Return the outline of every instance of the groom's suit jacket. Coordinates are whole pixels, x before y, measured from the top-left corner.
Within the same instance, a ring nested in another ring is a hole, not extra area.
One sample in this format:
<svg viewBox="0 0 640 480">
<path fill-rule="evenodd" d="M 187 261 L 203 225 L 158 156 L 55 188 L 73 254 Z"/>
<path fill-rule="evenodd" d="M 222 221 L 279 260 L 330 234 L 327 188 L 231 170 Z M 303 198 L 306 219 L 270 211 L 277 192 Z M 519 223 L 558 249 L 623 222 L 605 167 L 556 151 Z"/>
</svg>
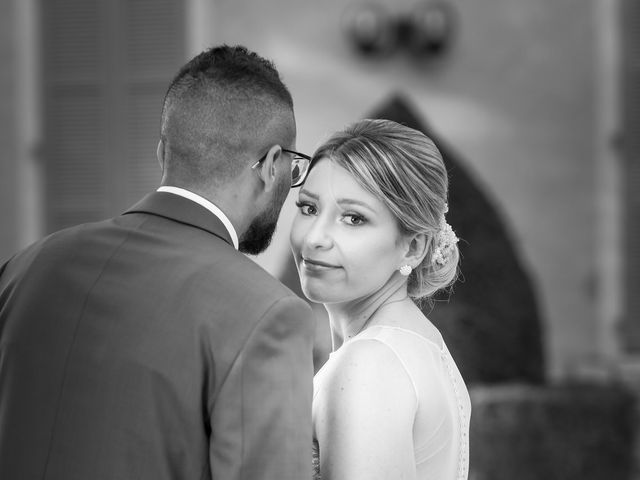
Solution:
<svg viewBox="0 0 640 480">
<path fill-rule="evenodd" d="M 120 217 L 57 232 L 17 254 L 0 268 L 0 480 L 163 480 L 310 479 L 313 320 L 309 306 L 232 246 L 230 237 L 220 220 L 200 205 L 170 193 L 154 192 Z"/>
</svg>

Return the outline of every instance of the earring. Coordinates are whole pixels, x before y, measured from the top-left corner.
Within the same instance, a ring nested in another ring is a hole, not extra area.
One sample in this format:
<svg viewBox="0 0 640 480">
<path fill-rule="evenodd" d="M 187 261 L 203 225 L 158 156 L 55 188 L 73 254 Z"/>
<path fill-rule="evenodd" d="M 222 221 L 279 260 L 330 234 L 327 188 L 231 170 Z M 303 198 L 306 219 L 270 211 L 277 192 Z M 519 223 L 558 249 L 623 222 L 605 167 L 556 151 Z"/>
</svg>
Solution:
<svg viewBox="0 0 640 480">
<path fill-rule="evenodd" d="M 399 269 L 400 274 L 404 276 L 409 276 L 412 271 L 412 267 L 410 265 L 406 264 L 402 266 Z"/>
</svg>

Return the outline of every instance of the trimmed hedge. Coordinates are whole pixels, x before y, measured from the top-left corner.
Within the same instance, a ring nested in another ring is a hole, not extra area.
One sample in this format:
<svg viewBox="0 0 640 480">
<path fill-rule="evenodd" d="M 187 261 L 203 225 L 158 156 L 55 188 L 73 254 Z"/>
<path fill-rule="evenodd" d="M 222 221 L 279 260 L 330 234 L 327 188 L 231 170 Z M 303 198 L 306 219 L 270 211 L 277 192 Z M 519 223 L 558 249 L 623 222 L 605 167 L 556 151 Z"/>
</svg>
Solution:
<svg viewBox="0 0 640 480">
<path fill-rule="evenodd" d="M 470 436 L 470 480 L 628 480 L 632 478 L 634 465 L 634 436 L 636 421 L 636 399 L 629 390 L 619 385 L 566 384 L 546 387 L 526 385 L 477 386 L 470 389 L 473 407 Z"/>
</svg>

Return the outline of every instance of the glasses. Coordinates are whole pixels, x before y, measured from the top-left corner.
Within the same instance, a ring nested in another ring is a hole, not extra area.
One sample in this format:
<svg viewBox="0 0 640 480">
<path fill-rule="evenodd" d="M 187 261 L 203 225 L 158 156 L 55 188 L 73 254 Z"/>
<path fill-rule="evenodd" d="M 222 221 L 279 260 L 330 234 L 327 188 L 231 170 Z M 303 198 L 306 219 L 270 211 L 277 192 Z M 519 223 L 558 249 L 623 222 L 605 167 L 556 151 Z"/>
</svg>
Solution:
<svg viewBox="0 0 640 480">
<path fill-rule="evenodd" d="M 291 187 L 298 187 L 305 181 L 312 158 L 309 156 L 292 150 L 282 149 L 282 151 L 293 155 L 291 166 Z M 266 159 L 267 154 L 265 154 L 250 168 L 254 169 Z"/>
</svg>

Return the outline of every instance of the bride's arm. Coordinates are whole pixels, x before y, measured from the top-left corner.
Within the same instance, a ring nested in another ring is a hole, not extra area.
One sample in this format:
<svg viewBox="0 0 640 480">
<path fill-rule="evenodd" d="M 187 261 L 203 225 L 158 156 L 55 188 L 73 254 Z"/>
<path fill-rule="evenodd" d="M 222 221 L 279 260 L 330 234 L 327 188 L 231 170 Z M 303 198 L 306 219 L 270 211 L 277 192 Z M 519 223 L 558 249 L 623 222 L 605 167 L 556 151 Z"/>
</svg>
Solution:
<svg viewBox="0 0 640 480">
<path fill-rule="evenodd" d="M 343 346 L 324 383 L 319 401 L 315 424 L 320 452 L 320 469 L 323 480 L 383 480 L 416 479 L 412 430 L 417 404 L 415 389 L 404 367 L 397 356 L 387 345 L 374 340 L 360 340 Z"/>
</svg>

